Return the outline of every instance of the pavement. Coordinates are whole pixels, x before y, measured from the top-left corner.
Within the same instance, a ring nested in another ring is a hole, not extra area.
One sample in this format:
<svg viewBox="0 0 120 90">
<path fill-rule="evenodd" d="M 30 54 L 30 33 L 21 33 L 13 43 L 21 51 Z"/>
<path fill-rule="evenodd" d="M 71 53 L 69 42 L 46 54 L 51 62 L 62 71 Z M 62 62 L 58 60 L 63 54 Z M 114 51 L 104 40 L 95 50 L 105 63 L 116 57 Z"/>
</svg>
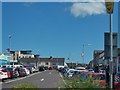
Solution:
<svg viewBox="0 0 120 90">
<path fill-rule="evenodd" d="M 59 88 L 57 89 L 62 88 L 64 87 L 64 83 L 65 83 L 62 77 L 62 76 L 58 71 L 54 70 L 46 70 L 48 71 L 38 72 L 25 77 L 17 78 L 12 80 L 8 80 L 2 83 L 2 87 L 3 89 L 2 90 L 6 89 L 4 88 L 9 88 L 9 89 L 18 84 L 25 83 L 30 83 L 37 87 L 38 88 Z"/>
</svg>

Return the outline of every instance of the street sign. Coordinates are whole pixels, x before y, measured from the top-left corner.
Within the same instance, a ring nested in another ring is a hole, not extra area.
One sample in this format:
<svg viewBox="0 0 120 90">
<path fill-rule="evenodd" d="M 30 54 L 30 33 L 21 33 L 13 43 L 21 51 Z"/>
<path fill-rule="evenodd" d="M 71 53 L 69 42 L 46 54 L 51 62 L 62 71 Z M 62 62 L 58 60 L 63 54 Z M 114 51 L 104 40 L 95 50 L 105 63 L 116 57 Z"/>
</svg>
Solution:
<svg viewBox="0 0 120 90">
<path fill-rule="evenodd" d="M 108 14 L 112 14 L 113 13 L 114 5 L 114 0 L 105 0 L 106 8 L 106 10 Z"/>
</svg>

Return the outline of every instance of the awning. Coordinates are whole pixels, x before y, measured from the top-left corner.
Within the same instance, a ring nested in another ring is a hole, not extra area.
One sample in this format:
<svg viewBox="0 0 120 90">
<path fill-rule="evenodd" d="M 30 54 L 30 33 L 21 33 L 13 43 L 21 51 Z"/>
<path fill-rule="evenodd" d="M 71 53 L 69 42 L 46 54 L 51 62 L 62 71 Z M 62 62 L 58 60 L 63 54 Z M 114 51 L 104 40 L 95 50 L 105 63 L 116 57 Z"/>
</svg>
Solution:
<svg viewBox="0 0 120 90">
<path fill-rule="evenodd" d="M 11 63 L 7 60 L 0 60 L 0 65 L 9 65 Z"/>
</svg>

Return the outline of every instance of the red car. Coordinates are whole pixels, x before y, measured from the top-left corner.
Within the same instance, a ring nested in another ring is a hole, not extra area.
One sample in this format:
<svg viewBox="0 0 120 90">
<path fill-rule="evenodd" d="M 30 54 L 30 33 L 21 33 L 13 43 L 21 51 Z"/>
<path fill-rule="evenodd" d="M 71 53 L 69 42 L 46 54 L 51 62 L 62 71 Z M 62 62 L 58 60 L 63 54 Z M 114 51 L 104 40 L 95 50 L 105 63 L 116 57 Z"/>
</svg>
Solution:
<svg viewBox="0 0 120 90">
<path fill-rule="evenodd" d="M 49 67 L 48 70 L 53 70 L 53 68 L 51 67 Z"/>
<path fill-rule="evenodd" d="M 98 82 L 101 86 L 106 86 L 107 85 L 106 80 L 106 75 L 104 74 L 93 74 L 92 77 L 94 81 L 94 82 Z M 120 90 L 120 81 L 119 77 L 115 76 L 114 82 L 114 86 L 115 90 Z"/>
</svg>

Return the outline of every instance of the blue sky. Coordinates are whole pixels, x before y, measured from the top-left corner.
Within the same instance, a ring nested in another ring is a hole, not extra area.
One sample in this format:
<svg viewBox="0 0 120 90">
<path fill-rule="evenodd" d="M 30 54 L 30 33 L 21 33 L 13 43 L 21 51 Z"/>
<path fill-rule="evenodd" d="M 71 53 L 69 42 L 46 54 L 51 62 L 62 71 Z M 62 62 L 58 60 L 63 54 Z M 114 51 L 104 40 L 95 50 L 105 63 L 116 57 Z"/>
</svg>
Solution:
<svg viewBox="0 0 120 90">
<path fill-rule="evenodd" d="M 108 32 L 109 30 L 109 15 L 105 13 L 105 7 L 99 7 L 100 10 L 97 10 L 97 12 L 92 8 L 88 4 L 85 10 L 87 10 L 88 11 L 84 11 L 81 6 L 77 3 L 70 3 L 66 2 L 62 3 L 54 2 L 24 3 L 26 2 L 20 3 L 5 3 L 5 1 L 2 5 L 2 25 L 3 23 L 2 32 L 2 38 L 3 36 L 2 43 L 3 47 L 2 48 L 2 52 L 6 54 L 6 48 L 10 47 L 9 46 L 9 40 L 8 36 L 12 34 L 11 42 L 11 46 L 12 50 L 33 50 L 34 55 L 35 54 L 40 54 L 42 58 L 43 57 L 47 57 L 51 56 L 56 57 L 62 57 L 66 58 L 67 63 L 68 62 L 67 58 L 69 57 L 72 62 L 82 62 L 82 56 L 81 58 L 82 49 L 82 45 L 93 44 L 90 46 L 85 46 L 85 61 L 83 62 L 88 63 L 93 57 L 93 51 L 96 50 L 103 50 L 104 48 L 104 32 Z M 118 7 L 116 2 L 115 5 L 113 17 L 114 22 L 113 20 L 114 25 L 113 26 L 114 30 L 113 31 L 117 32 L 118 30 L 118 11 Z M 92 10 L 94 11 L 90 12 L 88 12 Z"/>
<path fill-rule="evenodd" d="M 2 3 L 0 3 L 0 44 L 1 42 L 0 47 L 0 51 L 2 51 Z"/>
</svg>

